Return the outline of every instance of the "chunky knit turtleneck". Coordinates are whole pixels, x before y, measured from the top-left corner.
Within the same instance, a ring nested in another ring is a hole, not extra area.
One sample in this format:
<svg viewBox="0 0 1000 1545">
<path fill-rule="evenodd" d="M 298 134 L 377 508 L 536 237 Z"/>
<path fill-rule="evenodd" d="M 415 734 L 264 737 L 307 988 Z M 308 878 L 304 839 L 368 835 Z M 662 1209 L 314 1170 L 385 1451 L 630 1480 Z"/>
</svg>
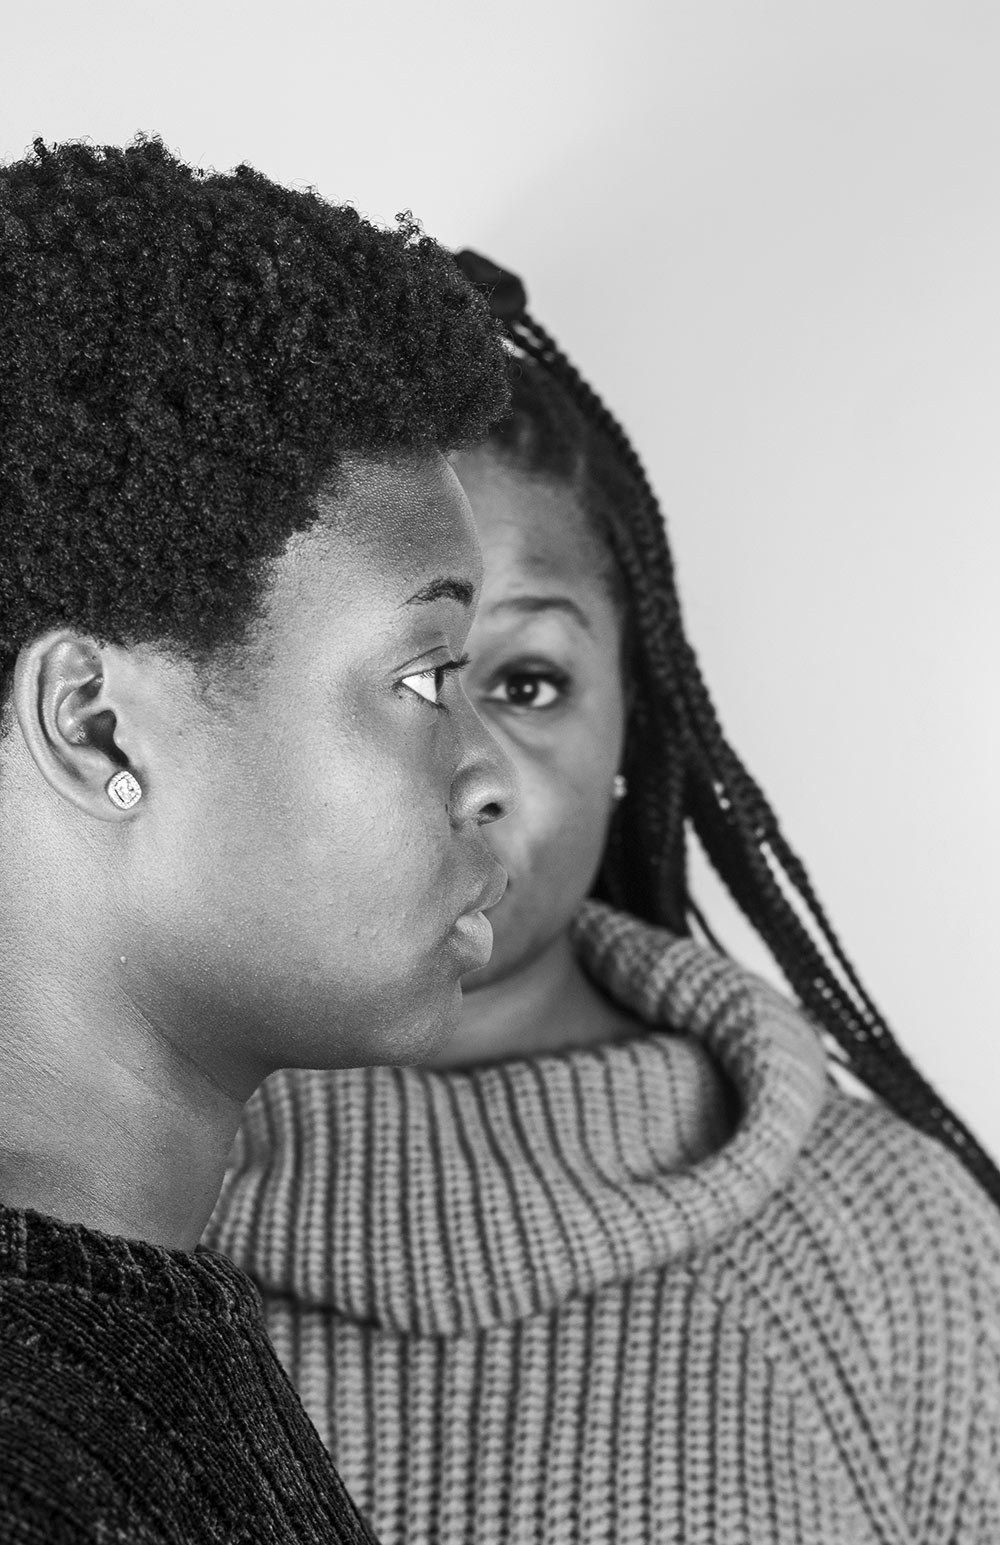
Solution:
<svg viewBox="0 0 1000 1545">
<path fill-rule="evenodd" d="M 626 1042 L 460 1072 L 378 1069 L 337 1074 L 283 1073 L 269 1080 L 250 1104 L 208 1238 L 259 1282 L 274 1343 L 355 1496 L 385 1542 L 682 1542 L 687 1545 L 1000 1540 L 1000 1224 L 952 1157 L 874 1104 L 851 1099 L 831 1086 L 819 1041 L 797 1010 L 750 975 L 706 950 L 595 906 L 581 918 L 578 943 L 591 975 L 651 1028 Z"/>
<path fill-rule="evenodd" d="M 0 1207 L 0 1540 L 11 1545 L 200 1545 L 212 1541 L 250 1545 L 362 1545 L 368 1536 L 267 1340 L 255 1287 L 228 1261 L 206 1250 L 184 1253 L 112 1236 L 26 1211 Z"/>
</svg>

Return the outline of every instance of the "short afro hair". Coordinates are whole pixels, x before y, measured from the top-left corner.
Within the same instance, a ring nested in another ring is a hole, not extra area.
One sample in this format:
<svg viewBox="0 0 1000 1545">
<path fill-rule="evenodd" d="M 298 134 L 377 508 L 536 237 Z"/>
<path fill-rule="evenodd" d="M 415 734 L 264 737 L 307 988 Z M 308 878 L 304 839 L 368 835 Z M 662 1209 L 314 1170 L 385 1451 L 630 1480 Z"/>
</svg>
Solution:
<svg viewBox="0 0 1000 1545">
<path fill-rule="evenodd" d="M 384 457 L 473 444 L 507 406 L 505 348 L 487 306 L 447 254 L 404 214 L 393 229 L 378 228 L 347 207 L 277 185 L 246 164 L 222 175 L 185 166 L 157 138 L 141 136 L 126 148 L 35 142 L 33 155 L 0 168 L 0 682 L 7 687 L 19 648 L 51 627 L 69 626 L 111 643 L 161 642 L 198 661 L 243 638 L 257 612 L 268 561 L 318 518 L 317 495 L 332 485 L 344 456 Z"/>
</svg>

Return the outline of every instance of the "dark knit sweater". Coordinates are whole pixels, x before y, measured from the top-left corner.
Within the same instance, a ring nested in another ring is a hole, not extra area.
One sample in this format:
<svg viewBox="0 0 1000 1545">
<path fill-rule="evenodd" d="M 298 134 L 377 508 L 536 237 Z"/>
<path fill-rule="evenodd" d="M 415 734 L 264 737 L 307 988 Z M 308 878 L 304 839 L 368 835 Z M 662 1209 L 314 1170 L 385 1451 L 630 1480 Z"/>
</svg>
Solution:
<svg viewBox="0 0 1000 1545">
<path fill-rule="evenodd" d="M 144 1545 L 155 1542 L 285 1545 L 359 1545 L 370 1539 L 268 1341 L 255 1288 L 227 1259 L 201 1248 L 190 1254 L 103 1234 L 26 1211 L 0 1207 L 0 1542 L 29 1545 Z"/>
</svg>

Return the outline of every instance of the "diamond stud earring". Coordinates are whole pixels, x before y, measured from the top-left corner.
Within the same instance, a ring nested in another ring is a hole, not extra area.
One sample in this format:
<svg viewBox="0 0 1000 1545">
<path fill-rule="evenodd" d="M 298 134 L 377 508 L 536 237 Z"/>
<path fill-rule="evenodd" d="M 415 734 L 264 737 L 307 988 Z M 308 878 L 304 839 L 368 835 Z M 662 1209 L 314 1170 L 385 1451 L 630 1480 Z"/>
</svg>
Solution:
<svg viewBox="0 0 1000 1545">
<path fill-rule="evenodd" d="M 123 770 L 112 776 L 106 785 L 106 792 L 111 802 L 119 809 L 128 810 L 138 803 L 143 793 L 141 785 L 132 773 Z"/>
<path fill-rule="evenodd" d="M 613 797 L 615 801 L 621 801 L 627 795 L 627 780 L 623 774 L 619 773 L 615 775 L 613 782 Z"/>
</svg>

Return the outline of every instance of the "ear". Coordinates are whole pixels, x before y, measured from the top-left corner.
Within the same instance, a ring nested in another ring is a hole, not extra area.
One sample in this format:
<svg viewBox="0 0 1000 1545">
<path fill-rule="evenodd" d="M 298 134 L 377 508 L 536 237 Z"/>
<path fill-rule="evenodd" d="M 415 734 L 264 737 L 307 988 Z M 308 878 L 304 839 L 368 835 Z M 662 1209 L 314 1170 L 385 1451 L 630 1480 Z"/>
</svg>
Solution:
<svg viewBox="0 0 1000 1545">
<path fill-rule="evenodd" d="M 60 629 L 40 637 L 21 650 L 14 669 L 13 702 L 24 741 L 39 772 L 58 794 L 96 819 L 115 822 L 133 819 L 141 805 L 122 810 L 110 797 L 106 787 L 117 773 L 130 772 L 144 790 L 143 770 L 132 765 L 128 752 L 133 739 L 128 722 L 129 694 L 119 692 L 116 665 L 124 659 L 126 651 L 102 648 L 91 638 Z"/>
</svg>

